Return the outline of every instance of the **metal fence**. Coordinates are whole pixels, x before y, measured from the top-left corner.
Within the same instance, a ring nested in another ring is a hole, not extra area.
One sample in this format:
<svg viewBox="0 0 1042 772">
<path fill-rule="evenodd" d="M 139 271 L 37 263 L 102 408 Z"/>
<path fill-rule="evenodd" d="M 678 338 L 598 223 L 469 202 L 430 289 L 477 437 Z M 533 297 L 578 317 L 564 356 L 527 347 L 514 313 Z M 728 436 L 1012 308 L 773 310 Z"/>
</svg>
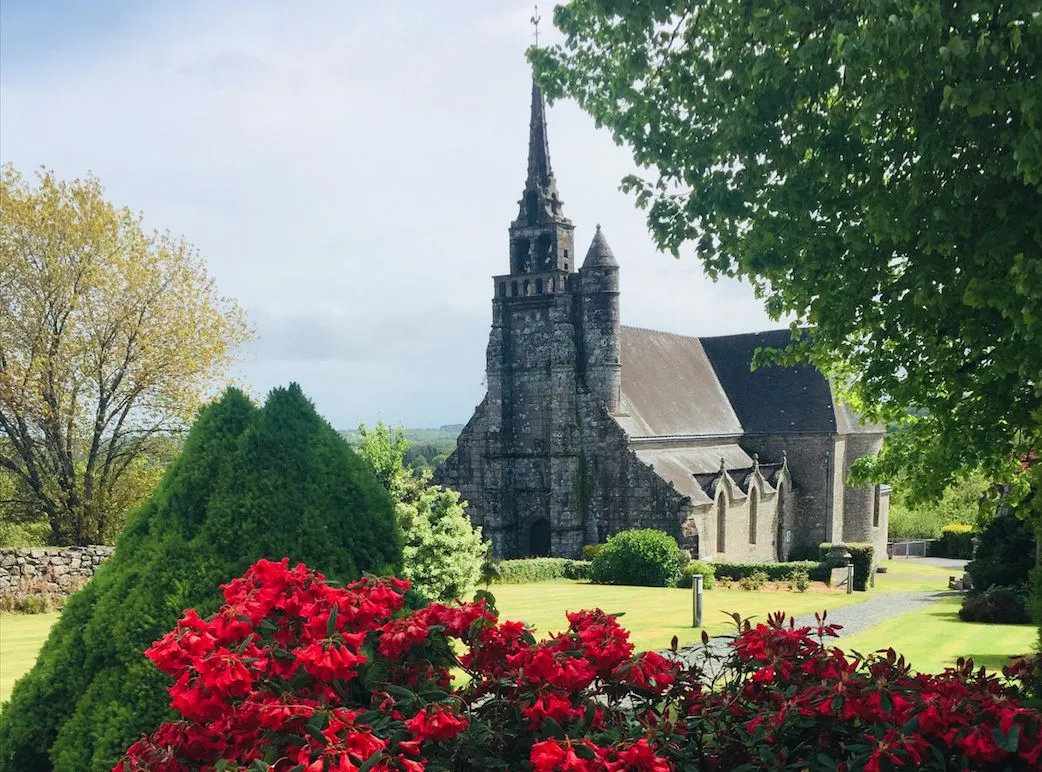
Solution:
<svg viewBox="0 0 1042 772">
<path fill-rule="evenodd" d="M 933 546 L 938 540 L 932 539 L 925 539 L 923 540 L 912 540 L 894 541 L 888 542 L 887 550 L 888 554 L 891 558 L 911 557 L 925 557 L 935 553 Z"/>
</svg>

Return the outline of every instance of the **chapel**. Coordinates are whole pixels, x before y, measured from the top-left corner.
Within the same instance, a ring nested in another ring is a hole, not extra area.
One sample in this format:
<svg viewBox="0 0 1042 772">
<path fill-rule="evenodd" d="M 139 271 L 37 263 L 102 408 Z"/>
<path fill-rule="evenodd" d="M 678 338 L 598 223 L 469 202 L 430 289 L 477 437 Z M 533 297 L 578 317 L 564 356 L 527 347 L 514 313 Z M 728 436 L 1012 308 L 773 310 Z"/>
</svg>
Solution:
<svg viewBox="0 0 1042 772">
<path fill-rule="evenodd" d="M 487 393 L 460 435 L 456 450 L 436 472 L 436 481 L 461 491 L 473 524 L 482 528 L 498 559 L 534 556 L 580 557 L 583 545 L 599 543 L 620 530 L 645 526 L 668 531 L 696 557 L 745 562 L 784 560 L 797 548 L 811 548 L 822 542 L 874 542 L 879 555 L 886 551 L 888 489 L 882 486 L 854 487 L 847 483 L 848 471 L 857 459 L 880 451 L 883 427 L 864 424 L 836 395 L 829 381 L 812 366 L 751 368 L 754 353 L 760 347 L 783 347 L 792 340 L 789 329 L 715 337 L 693 337 L 621 325 L 618 262 L 600 225 L 582 259 L 575 251 L 573 223 L 566 217 L 550 162 L 544 97 L 533 82 L 526 179 L 515 218 L 509 225 L 508 271 L 492 278 L 492 321 L 487 353 Z"/>
</svg>

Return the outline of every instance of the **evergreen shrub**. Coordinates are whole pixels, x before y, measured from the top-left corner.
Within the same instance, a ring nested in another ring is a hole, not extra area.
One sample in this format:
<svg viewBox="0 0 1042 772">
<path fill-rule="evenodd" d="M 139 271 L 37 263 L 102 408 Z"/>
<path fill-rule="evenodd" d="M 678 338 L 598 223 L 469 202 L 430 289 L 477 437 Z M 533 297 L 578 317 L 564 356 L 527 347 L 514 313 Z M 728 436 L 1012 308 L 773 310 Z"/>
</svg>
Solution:
<svg viewBox="0 0 1042 772">
<path fill-rule="evenodd" d="M 739 580 L 739 587 L 744 591 L 754 591 L 761 590 L 765 585 L 768 580 L 767 574 L 762 571 L 757 571 L 746 576 Z"/>
<path fill-rule="evenodd" d="M 851 555 L 854 568 L 854 591 L 866 591 L 868 587 L 868 581 L 874 566 L 874 545 L 870 543 L 861 543 L 852 542 L 844 544 Z M 832 543 L 822 543 L 819 547 L 822 562 L 827 563 Z"/>
<path fill-rule="evenodd" d="M 603 548 L 604 544 L 589 544 L 583 546 L 582 552 L 583 560 L 588 561 L 592 561 Z"/>
<path fill-rule="evenodd" d="M 940 556 L 957 559 L 971 559 L 973 555 L 973 548 L 972 541 L 974 534 L 972 525 L 957 523 L 951 523 L 942 527 L 939 545 Z"/>
<path fill-rule="evenodd" d="M 693 583 L 693 576 L 700 573 L 703 577 L 703 590 L 711 590 L 716 585 L 716 567 L 714 563 L 698 560 L 693 560 L 684 565 L 677 583 L 677 587 L 691 588 Z"/>
<path fill-rule="evenodd" d="M 176 622 L 185 608 L 195 608 L 204 616 L 216 610 L 222 602 L 221 586 L 261 558 L 305 561 L 334 580 L 352 579 L 364 572 L 383 573 L 401 570 L 401 543 L 390 500 L 368 467 L 321 417 L 295 384 L 272 392 L 261 410 L 234 388 L 200 412 L 179 458 L 171 464 L 154 494 L 130 517 L 112 555 L 83 589 L 71 597 L 42 649 L 34 668 L 17 683 L 0 719 L 0 770 L 110 770 L 127 746 L 169 718 L 167 687 L 173 682 L 142 655 L 146 649 Z"/>
<path fill-rule="evenodd" d="M 586 561 L 571 560 L 564 558 L 551 558 L 543 557 L 505 560 L 498 562 L 499 574 L 496 581 L 503 584 L 520 584 L 545 582 L 563 579 L 590 579 L 590 563 Z"/>
<path fill-rule="evenodd" d="M 816 572 L 820 573 L 821 561 L 791 561 L 789 562 L 757 563 L 733 563 L 717 562 L 713 563 L 717 579 L 732 581 L 738 581 L 755 573 L 764 573 L 769 581 L 787 581 L 794 570 L 803 569 L 809 573 Z"/>
<path fill-rule="evenodd" d="M 594 583 L 646 586 L 674 586 L 679 576 L 680 566 L 680 549 L 675 539 L 663 531 L 652 529 L 633 529 L 619 532 L 608 539 L 603 548 L 592 561 L 591 578 Z"/>
<path fill-rule="evenodd" d="M 1009 513 L 996 516 L 986 525 L 980 535 L 976 558 L 966 565 L 966 570 L 971 576 L 976 591 L 983 591 L 993 586 L 1008 587 L 1021 585 L 1026 582 L 1030 571 L 1034 567 L 1035 541 L 1031 528 L 1014 514 Z"/>
<path fill-rule="evenodd" d="M 1026 597 L 1021 587 L 992 587 L 983 591 L 974 593 L 965 597 L 959 612 L 960 619 L 969 622 L 1016 624 L 1030 622 L 1026 606 Z"/>
</svg>

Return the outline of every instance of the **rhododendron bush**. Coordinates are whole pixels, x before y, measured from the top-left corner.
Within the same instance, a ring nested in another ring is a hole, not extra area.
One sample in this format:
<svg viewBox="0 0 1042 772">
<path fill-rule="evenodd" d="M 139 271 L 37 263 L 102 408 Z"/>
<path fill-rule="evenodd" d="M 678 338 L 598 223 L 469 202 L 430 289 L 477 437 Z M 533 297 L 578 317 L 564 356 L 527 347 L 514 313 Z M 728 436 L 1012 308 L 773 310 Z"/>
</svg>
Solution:
<svg viewBox="0 0 1042 772">
<path fill-rule="evenodd" d="M 492 769 L 576 770 L 895 769 L 1036 769 L 1042 762 L 1042 715 L 1020 705 L 1008 688 L 968 663 L 939 675 L 916 675 L 892 652 L 862 659 L 821 643 L 838 629 L 821 620 L 816 629 L 786 625 L 780 612 L 760 626 L 742 625 L 724 656 L 706 646 L 694 665 L 675 655 L 636 652 L 615 617 L 596 610 L 568 614 L 568 630 L 538 643 L 521 623 L 498 620 L 490 596 L 455 606 L 436 604 L 412 612 L 403 611 L 404 581 L 366 578 L 341 589 L 301 565 L 263 561 L 223 588 L 226 604 L 208 620 L 191 611 L 146 653 L 155 665 L 174 679 L 170 704 L 182 716 L 132 746 L 116 770 L 447 770 Z M 454 688 L 449 669 L 455 666 L 466 674 Z"/>
</svg>

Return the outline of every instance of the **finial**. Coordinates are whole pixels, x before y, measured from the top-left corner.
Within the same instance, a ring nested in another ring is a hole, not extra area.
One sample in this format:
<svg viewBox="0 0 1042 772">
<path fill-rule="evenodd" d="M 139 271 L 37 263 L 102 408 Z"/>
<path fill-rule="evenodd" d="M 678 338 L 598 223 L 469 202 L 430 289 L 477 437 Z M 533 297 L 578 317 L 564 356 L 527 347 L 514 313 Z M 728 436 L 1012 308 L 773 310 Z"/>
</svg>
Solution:
<svg viewBox="0 0 1042 772">
<path fill-rule="evenodd" d="M 723 473 L 726 471 L 726 462 L 725 457 L 721 456 L 720 461 L 720 472 Z"/>
<path fill-rule="evenodd" d="M 539 24 L 541 20 L 538 10 L 538 5 L 537 2 L 534 6 L 534 14 L 529 21 L 533 24 L 534 30 L 535 46 L 538 47 L 539 43 Z"/>
<path fill-rule="evenodd" d="M 596 231 L 599 233 L 601 231 L 601 227 L 600 223 L 597 223 L 596 226 Z"/>
<path fill-rule="evenodd" d="M 758 453 L 754 453 L 753 455 L 754 467 L 754 472 L 759 470 L 759 458 Z"/>
</svg>

